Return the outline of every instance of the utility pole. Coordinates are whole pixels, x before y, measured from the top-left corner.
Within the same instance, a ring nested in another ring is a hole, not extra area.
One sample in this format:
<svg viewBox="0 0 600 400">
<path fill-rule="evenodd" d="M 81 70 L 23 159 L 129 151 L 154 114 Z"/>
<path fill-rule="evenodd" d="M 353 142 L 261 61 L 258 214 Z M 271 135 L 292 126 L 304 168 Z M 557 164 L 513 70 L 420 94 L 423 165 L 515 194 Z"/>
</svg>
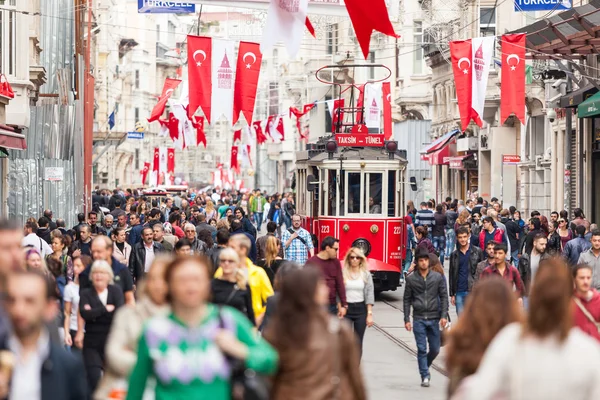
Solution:
<svg viewBox="0 0 600 400">
<path fill-rule="evenodd" d="M 92 182 L 93 142 L 93 126 L 94 104 L 94 97 L 95 79 L 91 72 L 91 47 L 92 38 L 91 34 L 92 4 L 92 0 L 86 0 L 87 12 L 87 37 L 85 41 L 85 59 L 84 92 L 84 137 L 83 144 L 84 174 L 84 210 L 87 211 L 91 206 Z"/>
</svg>

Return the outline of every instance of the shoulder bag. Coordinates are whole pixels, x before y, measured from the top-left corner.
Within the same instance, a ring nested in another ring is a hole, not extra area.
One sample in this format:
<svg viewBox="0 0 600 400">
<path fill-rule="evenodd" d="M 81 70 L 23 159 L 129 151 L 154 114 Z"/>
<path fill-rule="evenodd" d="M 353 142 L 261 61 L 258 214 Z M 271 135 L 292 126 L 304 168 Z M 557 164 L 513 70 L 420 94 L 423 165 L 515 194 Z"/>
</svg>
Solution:
<svg viewBox="0 0 600 400">
<path fill-rule="evenodd" d="M 295 238 L 301 241 L 305 246 L 306 247 L 308 248 L 308 245 L 305 239 L 303 238 L 298 234 L 299 235 Z M 294 230 L 291 228 L 289 228 L 287 233 L 294 234 Z"/>
<path fill-rule="evenodd" d="M 600 323 L 596 321 L 587 308 L 581 303 L 580 299 L 579 299 L 575 297 L 574 301 L 579 308 L 582 312 L 587 318 L 587 319 L 595 325 L 599 333 L 600 333 Z"/>
<path fill-rule="evenodd" d="M 231 399 L 238 400 L 269 400 L 269 388 L 265 380 L 261 377 L 253 370 L 246 368 L 244 361 L 225 355 L 231 367 L 232 374 L 230 382 L 232 395 Z M 222 316 L 222 307 L 219 306 L 218 311 L 219 325 L 220 329 L 224 329 L 224 324 Z"/>
</svg>

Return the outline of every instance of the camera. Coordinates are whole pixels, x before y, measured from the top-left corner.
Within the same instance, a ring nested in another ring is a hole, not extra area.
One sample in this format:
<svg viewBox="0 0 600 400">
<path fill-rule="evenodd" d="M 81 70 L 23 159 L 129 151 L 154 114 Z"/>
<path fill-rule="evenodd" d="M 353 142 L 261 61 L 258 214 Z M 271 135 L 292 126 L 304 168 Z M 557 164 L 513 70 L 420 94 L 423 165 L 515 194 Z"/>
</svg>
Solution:
<svg viewBox="0 0 600 400">
<path fill-rule="evenodd" d="M 548 120 L 552 123 L 554 122 L 557 117 L 556 112 L 554 109 L 548 109 L 546 113 Z"/>
</svg>

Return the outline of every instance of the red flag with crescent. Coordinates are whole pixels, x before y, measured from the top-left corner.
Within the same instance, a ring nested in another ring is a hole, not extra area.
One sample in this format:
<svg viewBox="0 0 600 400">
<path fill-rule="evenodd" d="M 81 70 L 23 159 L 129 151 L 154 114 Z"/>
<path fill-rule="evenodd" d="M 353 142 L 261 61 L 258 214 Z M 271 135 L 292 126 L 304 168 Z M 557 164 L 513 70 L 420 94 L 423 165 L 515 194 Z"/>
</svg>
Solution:
<svg viewBox="0 0 600 400">
<path fill-rule="evenodd" d="M 233 139 L 233 143 L 240 142 L 241 140 L 241 135 L 242 131 L 241 129 L 239 130 L 235 130 L 234 133 Z"/>
<path fill-rule="evenodd" d="M 466 40 L 454 41 L 450 42 L 451 61 L 455 83 L 457 100 L 461 122 L 461 131 L 466 130 L 473 114 L 472 109 L 472 76 L 473 72 L 472 63 L 472 48 L 471 39 Z"/>
<path fill-rule="evenodd" d="M 146 185 L 145 184 L 150 168 L 150 162 L 144 162 L 144 166 L 141 172 L 142 178 L 142 185 Z"/>
<path fill-rule="evenodd" d="M 167 172 L 170 174 L 174 174 L 175 164 L 175 148 L 168 148 L 167 151 L 168 155 L 167 162 Z"/>
<path fill-rule="evenodd" d="M 231 169 L 235 171 L 237 175 L 238 174 L 240 173 L 240 168 L 238 158 L 238 146 L 234 145 L 231 149 L 231 158 L 230 165 Z"/>
<path fill-rule="evenodd" d="M 526 34 L 510 34 L 502 36 L 502 40 L 501 47 L 502 51 L 501 82 L 501 114 L 500 123 L 504 123 L 512 113 L 525 125 L 525 66 Z"/>
<path fill-rule="evenodd" d="M 279 140 L 283 141 L 284 139 L 285 141 L 285 130 L 283 120 L 283 116 L 279 115 L 280 116 L 274 116 L 276 117 L 276 121 L 275 128 L 277 132 L 278 132 L 280 136 Z"/>
<path fill-rule="evenodd" d="M 383 104 L 383 114 L 384 124 L 383 124 L 385 139 L 388 140 L 393 137 L 392 116 L 392 108 L 391 87 L 390 82 L 383 82 L 382 86 Z"/>
<path fill-rule="evenodd" d="M 260 52 L 260 44 L 241 41 L 239 46 L 235 82 L 232 125 L 236 123 L 240 117 L 240 113 L 244 115 L 246 121 L 249 125 L 253 118 L 253 114 L 262 59 L 262 55 Z"/>
<path fill-rule="evenodd" d="M 212 41 L 210 37 L 203 37 L 187 35 L 188 57 L 188 74 L 189 96 L 188 118 L 191 120 L 199 107 L 201 107 L 208 123 L 211 124 L 211 106 L 212 84 Z"/>
<path fill-rule="evenodd" d="M 179 121 L 175 116 L 173 113 L 169 113 L 169 118 L 167 122 L 167 125 L 170 137 L 174 142 L 178 140 L 179 136 Z"/>
<path fill-rule="evenodd" d="M 148 122 L 152 122 L 157 120 L 163 115 L 168 100 L 171 96 L 174 91 L 181 82 L 181 80 L 169 78 L 166 78 L 163 87 L 162 92 L 157 104 L 153 107 L 150 118 L 148 118 Z"/>
<path fill-rule="evenodd" d="M 202 143 L 206 149 L 207 144 L 206 137 L 204 130 L 204 117 L 202 116 L 194 116 L 193 119 L 193 125 L 196 130 L 197 134 L 196 139 L 196 145 L 199 146 L 201 142 Z"/>
<path fill-rule="evenodd" d="M 154 147 L 153 157 L 153 161 L 151 178 L 150 183 L 151 186 L 157 186 L 158 184 L 158 180 L 160 165 L 160 154 L 159 149 L 157 146 L 155 149 Z"/>
<path fill-rule="evenodd" d="M 252 124 L 252 128 L 255 132 L 256 136 L 257 144 L 262 144 L 266 142 L 267 138 L 263 132 L 262 127 L 262 121 L 254 121 Z"/>
<path fill-rule="evenodd" d="M 399 37 L 395 32 L 386 7 L 385 0 L 345 0 L 345 4 L 355 32 L 358 41 L 362 50 L 365 60 L 368 56 L 371 36 L 374 30 L 392 37 Z"/>
</svg>

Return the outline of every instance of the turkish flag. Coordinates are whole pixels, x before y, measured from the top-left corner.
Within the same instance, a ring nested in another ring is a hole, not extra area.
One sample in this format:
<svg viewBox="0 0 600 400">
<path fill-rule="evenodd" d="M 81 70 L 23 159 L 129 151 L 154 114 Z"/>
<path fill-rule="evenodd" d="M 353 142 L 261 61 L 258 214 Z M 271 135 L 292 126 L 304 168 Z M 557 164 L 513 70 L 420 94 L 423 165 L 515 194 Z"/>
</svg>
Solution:
<svg viewBox="0 0 600 400">
<path fill-rule="evenodd" d="M 461 130 L 465 132 L 472 117 L 472 76 L 473 72 L 472 63 L 472 50 L 471 39 L 466 40 L 452 41 L 450 43 L 451 60 L 456 89 L 456 93 L 461 123 Z"/>
<path fill-rule="evenodd" d="M 158 120 L 162 115 L 165 109 L 168 100 L 171 96 L 174 91 L 181 82 L 181 80 L 169 78 L 166 78 L 165 82 L 163 86 L 162 92 L 158 102 L 154 107 L 151 113 L 150 119 L 149 117 L 147 122 L 152 122 Z"/>
<path fill-rule="evenodd" d="M 204 130 L 204 117 L 202 116 L 194 116 L 193 119 L 193 125 L 196 129 L 197 133 L 196 140 L 196 145 L 199 146 L 201 142 L 202 143 L 206 149 L 207 144 L 206 137 Z"/>
<path fill-rule="evenodd" d="M 148 162 L 144 162 L 144 167 L 142 171 L 141 170 L 142 178 L 142 185 L 146 185 L 145 184 L 148 174 L 150 167 L 150 163 Z"/>
<path fill-rule="evenodd" d="M 233 143 L 235 143 L 239 141 L 241 141 L 241 133 L 242 133 L 241 129 L 239 130 L 235 130 L 234 133 L 233 139 Z"/>
<path fill-rule="evenodd" d="M 203 37 L 187 35 L 188 57 L 188 73 L 189 99 L 188 116 L 190 120 L 200 106 L 209 124 L 211 120 L 212 71 L 212 41 L 210 37 Z"/>
<path fill-rule="evenodd" d="M 285 131 L 283 121 L 283 117 L 281 116 L 276 116 L 277 119 L 275 124 L 276 130 L 280 135 L 279 141 L 280 140 L 282 141 L 285 140 Z"/>
<path fill-rule="evenodd" d="M 290 107 L 289 112 L 290 110 L 290 119 L 293 114 L 296 118 L 296 126 L 301 140 L 306 142 L 308 140 L 308 136 L 305 134 L 309 131 L 303 132 L 301 126 L 301 118 L 309 112 L 315 107 L 315 103 L 310 103 L 312 104 L 307 104 L 303 106 L 302 110 L 297 109 L 296 107 Z"/>
<path fill-rule="evenodd" d="M 174 141 L 174 142 L 178 140 L 179 136 L 179 121 L 175 116 L 173 112 L 169 113 L 169 118 L 167 124 L 168 129 L 170 138 Z"/>
<path fill-rule="evenodd" d="M 383 102 L 383 129 L 386 141 L 393 137 L 392 116 L 392 103 L 390 82 L 383 82 L 382 86 Z"/>
<path fill-rule="evenodd" d="M 237 61 L 233 106 L 233 117 L 231 122 L 233 126 L 240 117 L 240 112 L 244 115 L 245 119 L 248 124 L 252 121 L 255 102 L 262 59 L 262 55 L 260 52 L 260 44 L 241 41 L 239 47 Z"/>
<path fill-rule="evenodd" d="M 344 119 L 344 112 L 343 110 L 345 101 L 342 97 L 342 99 L 331 100 L 327 100 L 326 103 L 332 118 L 332 133 L 337 133 L 337 128 L 338 122 L 342 123 Z"/>
<path fill-rule="evenodd" d="M 235 145 L 231 147 L 231 155 L 230 168 L 236 172 L 236 174 L 240 174 L 240 168 L 238 160 L 238 147 L 239 146 Z"/>
<path fill-rule="evenodd" d="M 265 142 L 266 142 L 267 138 L 264 134 L 262 128 L 262 121 L 254 121 L 252 124 L 252 129 L 254 129 L 256 136 L 257 144 L 261 144 Z"/>
<path fill-rule="evenodd" d="M 369 52 L 370 39 L 373 31 L 377 31 L 392 37 L 400 37 L 395 33 L 387 11 L 385 0 L 345 0 L 345 4 L 355 32 L 358 41 L 362 50 L 365 59 L 367 59 Z"/>
<path fill-rule="evenodd" d="M 160 155 L 159 148 L 154 148 L 153 159 L 153 165 L 150 183 L 151 186 L 156 186 L 158 185 L 160 160 Z"/>
<path fill-rule="evenodd" d="M 167 165 L 167 172 L 171 174 L 174 174 L 175 162 L 175 149 L 173 148 L 168 148 L 167 150 L 168 154 Z"/>
<path fill-rule="evenodd" d="M 502 36 L 502 40 L 501 47 L 502 51 L 501 82 L 501 114 L 500 123 L 504 123 L 512 113 L 525 125 L 525 62 L 526 40 L 526 34 L 509 34 Z"/>
<path fill-rule="evenodd" d="M 265 129 L 265 134 L 269 136 L 273 140 L 275 140 L 273 134 L 272 130 L 274 129 L 274 125 L 275 119 L 277 116 L 273 115 L 269 116 L 268 116 Z"/>
</svg>

